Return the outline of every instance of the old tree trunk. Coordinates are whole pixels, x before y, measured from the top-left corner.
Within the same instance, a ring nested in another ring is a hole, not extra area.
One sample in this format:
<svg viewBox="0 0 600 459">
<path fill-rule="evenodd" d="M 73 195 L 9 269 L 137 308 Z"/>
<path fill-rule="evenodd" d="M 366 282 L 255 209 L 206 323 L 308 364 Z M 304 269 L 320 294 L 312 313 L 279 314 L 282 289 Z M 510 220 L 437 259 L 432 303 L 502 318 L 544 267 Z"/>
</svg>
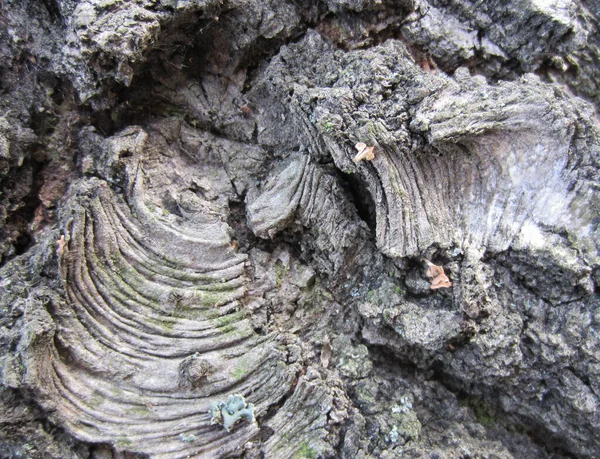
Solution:
<svg viewBox="0 0 600 459">
<path fill-rule="evenodd" d="M 600 457 L 600 285 L 599 228 L 600 129 L 596 111 L 600 102 L 600 2 L 593 0 L 1 0 L 0 13 L 0 457 L 57 458 L 153 457 L 158 458 L 525 458 Z M 359 141 L 373 148 L 374 158 L 354 161 Z"/>
</svg>

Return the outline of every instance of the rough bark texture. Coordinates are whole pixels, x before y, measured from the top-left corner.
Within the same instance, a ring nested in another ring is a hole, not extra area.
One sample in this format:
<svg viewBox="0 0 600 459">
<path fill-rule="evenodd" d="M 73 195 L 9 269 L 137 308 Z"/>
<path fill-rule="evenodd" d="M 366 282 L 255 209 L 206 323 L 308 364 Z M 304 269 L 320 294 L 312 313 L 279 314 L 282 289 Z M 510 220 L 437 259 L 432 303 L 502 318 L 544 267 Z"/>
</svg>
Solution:
<svg viewBox="0 0 600 459">
<path fill-rule="evenodd" d="M 428 0 L 81 0 L 2 0 L 0 12 L 0 456 L 15 458 L 201 457 L 290 458 L 547 458 L 600 457 L 600 195 L 600 130 L 596 110 L 600 102 L 600 4 L 595 0 Z M 453 286 L 432 290 L 425 259 L 443 267 Z M 375 159 L 353 162 L 358 141 L 374 147 Z"/>
</svg>

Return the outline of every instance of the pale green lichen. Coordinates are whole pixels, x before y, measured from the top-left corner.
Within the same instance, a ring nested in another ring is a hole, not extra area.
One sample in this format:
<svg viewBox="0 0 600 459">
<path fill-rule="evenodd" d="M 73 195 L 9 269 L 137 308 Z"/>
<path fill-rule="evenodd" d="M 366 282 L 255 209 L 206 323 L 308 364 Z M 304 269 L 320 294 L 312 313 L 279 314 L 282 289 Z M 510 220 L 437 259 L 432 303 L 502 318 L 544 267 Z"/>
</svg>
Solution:
<svg viewBox="0 0 600 459">
<path fill-rule="evenodd" d="M 251 423 L 255 423 L 254 406 L 252 403 L 246 404 L 244 397 L 240 394 L 229 395 L 225 401 L 217 402 L 212 404 L 209 413 L 211 416 L 211 425 L 218 424 L 222 425 L 229 433 L 232 427 L 240 420 L 245 419 Z"/>
<path fill-rule="evenodd" d="M 124 449 L 131 446 L 132 444 L 131 440 L 129 440 L 125 435 L 121 435 L 123 436 L 118 437 L 115 442 L 115 446 L 119 449 Z"/>
<path fill-rule="evenodd" d="M 231 375 L 236 381 L 240 381 L 251 371 L 250 360 L 245 357 L 241 357 L 237 362 L 237 363 L 231 374 Z"/>
<path fill-rule="evenodd" d="M 144 405 L 140 405 L 127 409 L 126 412 L 129 416 L 130 415 L 137 417 L 146 417 L 150 415 L 150 411 L 148 407 Z"/>
<path fill-rule="evenodd" d="M 243 319 L 244 315 L 243 311 L 239 311 L 220 316 L 213 320 L 216 328 L 221 328 L 232 325 L 237 322 Z"/>
<path fill-rule="evenodd" d="M 299 450 L 294 454 L 293 458 L 296 459 L 315 459 L 318 455 L 318 451 L 310 446 L 307 442 L 303 442 Z"/>
<path fill-rule="evenodd" d="M 199 293 L 199 300 L 202 305 L 210 307 L 216 307 L 227 303 L 232 300 L 232 296 L 234 295 L 234 290 L 230 288 L 227 290 L 223 289 L 208 291 L 210 290 L 205 290 Z"/>
<path fill-rule="evenodd" d="M 396 443 L 400 440 L 400 436 L 398 432 L 398 428 L 395 424 L 390 432 L 386 435 L 385 440 L 389 443 Z"/>
<path fill-rule="evenodd" d="M 96 391 L 94 391 L 89 401 L 88 402 L 89 406 L 93 408 L 97 408 L 99 406 L 104 402 L 105 398 L 100 392 Z"/>
<path fill-rule="evenodd" d="M 178 437 L 179 440 L 184 443 L 192 443 L 197 440 L 197 439 L 196 435 L 191 434 L 189 435 L 184 434 L 186 433 L 181 433 Z"/>
<path fill-rule="evenodd" d="M 406 413 L 402 413 L 400 416 L 400 421 L 398 425 L 398 432 L 401 436 L 407 440 L 413 440 L 418 439 L 421 432 L 422 426 L 415 412 L 413 411 L 409 411 Z"/>
</svg>

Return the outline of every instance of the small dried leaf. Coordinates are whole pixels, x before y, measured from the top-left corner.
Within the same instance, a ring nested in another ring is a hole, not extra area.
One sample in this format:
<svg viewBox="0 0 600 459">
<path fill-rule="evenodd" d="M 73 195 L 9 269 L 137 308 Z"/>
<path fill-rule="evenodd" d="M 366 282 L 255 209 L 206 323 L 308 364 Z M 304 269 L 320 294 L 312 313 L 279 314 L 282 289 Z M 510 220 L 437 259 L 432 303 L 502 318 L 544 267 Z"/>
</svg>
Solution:
<svg viewBox="0 0 600 459">
<path fill-rule="evenodd" d="M 359 153 L 353 158 L 353 162 L 357 163 L 362 160 L 365 159 L 370 161 L 374 159 L 374 146 L 368 146 L 362 142 L 358 142 L 355 147 Z"/>
<path fill-rule="evenodd" d="M 59 257 L 63 255 L 68 249 L 66 240 L 64 235 L 61 235 L 59 240 L 57 242 L 58 247 L 57 250 L 57 254 Z"/>
<path fill-rule="evenodd" d="M 321 363 L 324 368 L 328 368 L 332 355 L 332 349 L 328 337 L 326 337 L 321 351 L 321 355 L 320 357 Z"/>
<path fill-rule="evenodd" d="M 442 274 L 442 275 L 437 277 L 433 279 L 431 285 L 430 284 L 430 289 L 448 288 L 452 286 L 452 284 L 449 280 L 448 277 Z"/>
<path fill-rule="evenodd" d="M 426 271 L 426 276 L 430 278 L 434 278 L 440 275 L 440 274 L 444 274 L 443 268 L 439 266 L 431 264 L 428 268 L 427 273 Z"/>
<path fill-rule="evenodd" d="M 426 272 L 426 276 L 432 279 L 431 282 L 430 289 L 448 288 L 452 286 L 452 284 L 447 276 L 446 276 L 442 267 L 434 264 L 425 258 L 424 260 L 428 266 L 428 268 Z"/>
</svg>

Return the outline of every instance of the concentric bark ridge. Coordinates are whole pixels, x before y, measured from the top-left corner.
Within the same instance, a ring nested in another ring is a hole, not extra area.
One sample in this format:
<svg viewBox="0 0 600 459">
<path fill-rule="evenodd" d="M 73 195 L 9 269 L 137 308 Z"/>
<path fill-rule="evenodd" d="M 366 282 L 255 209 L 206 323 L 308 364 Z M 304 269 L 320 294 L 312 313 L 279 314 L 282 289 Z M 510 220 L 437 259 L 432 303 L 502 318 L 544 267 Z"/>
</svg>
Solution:
<svg viewBox="0 0 600 459">
<path fill-rule="evenodd" d="M 240 393 L 254 405 L 258 417 L 289 390 L 295 370 L 285 364 L 285 354 L 276 349 L 272 336 L 257 336 L 242 305 L 248 286 L 247 257 L 231 247 L 230 229 L 218 212 L 201 214 L 202 219 L 171 214 L 163 208 L 144 183 L 156 177 L 135 154 L 126 168 L 127 195 L 116 194 L 105 180 L 91 177 L 73 185 L 63 212 L 64 244 L 59 249 L 60 272 L 66 298 L 51 311 L 55 332 L 32 348 L 37 378 L 31 380 L 42 404 L 53 412 L 52 417 L 76 437 L 86 441 L 111 443 L 120 449 L 143 452 L 158 457 L 186 457 L 190 455 L 220 457 L 256 435 L 257 425 L 240 422 L 231 433 L 210 423 L 209 408 L 227 393 Z M 195 204 L 211 207 L 211 203 L 196 196 Z"/>
</svg>

